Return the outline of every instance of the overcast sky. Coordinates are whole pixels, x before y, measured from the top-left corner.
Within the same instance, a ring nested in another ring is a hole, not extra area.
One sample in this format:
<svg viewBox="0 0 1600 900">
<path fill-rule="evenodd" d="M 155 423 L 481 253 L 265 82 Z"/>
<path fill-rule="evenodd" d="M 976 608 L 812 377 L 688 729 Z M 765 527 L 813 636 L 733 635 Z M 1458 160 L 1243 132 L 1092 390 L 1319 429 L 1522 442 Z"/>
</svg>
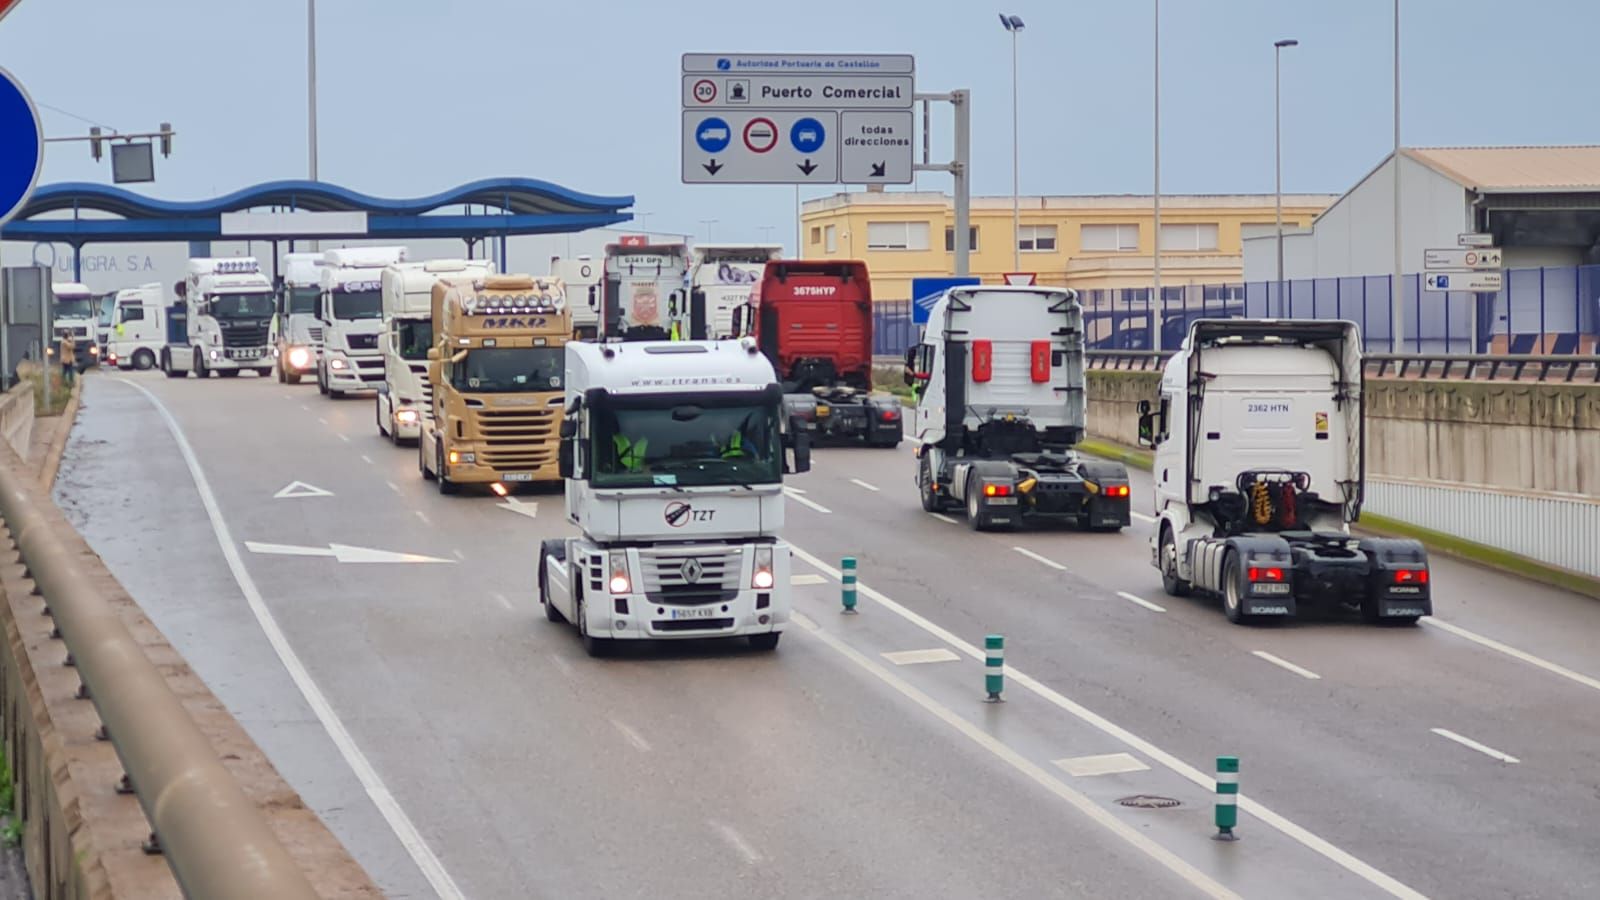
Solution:
<svg viewBox="0 0 1600 900">
<path fill-rule="evenodd" d="M 324 0 L 319 4 L 320 174 L 326 180 L 381 196 L 416 196 L 489 176 L 532 176 L 595 194 L 633 194 L 648 226 L 706 236 L 702 220 L 716 219 L 715 240 L 792 240 L 793 190 L 786 187 L 690 187 L 679 184 L 679 57 L 682 52 L 904 52 L 916 55 L 918 91 L 970 88 L 974 96 L 974 193 L 1010 194 L 1010 40 L 991 7 L 966 0 L 803 0 L 782 3 L 544 2 L 525 0 Z M 126 131 L 152 130 L 165 119 L 179 132 L 173 157 L 158 161 L 158 183 L 139 188 L 163 199 L 201 198 L 262 181 L 306 176 L 305 2 L 24 0 L 0 26 L 0 58 L 39 102 L 48 135 L 84 134 L 85 119 Z M 1284 190 L 1342 192 L 1382 158 L 1391 145 L 1391 0 L 1166 0 L 1162 9 L 1163 190 L 1170 192 L 1271 192 L 1273 40 L 1291 36 L 1302 44 L 1284 53 Z M 1593 115 L 1594 37 L 1600 30 L 1600 5 L 1589 0 L 1403 0 L 1403 137 L 1408 145 L 1600 143 L 1600 120 Z M 1152 0 L 1005 0 L 1028 25 L 1021 37 L 1021 186 L 1024 193 L 1149 192 L 1152 180 Z M 49 148 L 42 182 L 110 180 L 109 164 L 93 164 L 83 144 Z M 935 118 L 935 153 L 948 146 L 948 114 Z M 947 190 L 949 177 L 925 173 L 923 188 Z"/>
</svg>

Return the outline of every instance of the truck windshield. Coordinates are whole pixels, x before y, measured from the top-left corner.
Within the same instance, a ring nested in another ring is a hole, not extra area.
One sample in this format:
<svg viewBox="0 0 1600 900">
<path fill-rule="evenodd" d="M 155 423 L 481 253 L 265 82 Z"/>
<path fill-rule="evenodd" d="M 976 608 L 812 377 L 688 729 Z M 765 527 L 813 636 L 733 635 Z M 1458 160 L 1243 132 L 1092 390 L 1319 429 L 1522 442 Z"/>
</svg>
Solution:
<svg viewBox="0 0 1600 900">
<path fill-rule="evenodd" d="M 691 486 L 778 483 L 781 478 L 781 447 L 775 410 L 766 404 L 743 402 L 728 405 L 687 403 L 661 408 L 616 408 L 596 411 L 593 418 L 593 483 L 596 487 Z"/>
<path fill-rule="evenodd" d="M 88 297 L 65 299 L 57 297 L 54 302 L 54 318 L 89 318 L 95 314 L 92 299 Z"/>
<path fill-rule="evenodd" d="M 460 392 L 487 393 L 547 391 L 559 390 L 565 361 L 564 348 L 537 347 L 533 348 L 491 348 L 469 350 L 464 361 L 451 365 L 451 385 Z"/>
<path fill-rule="evenodd" d="M 377 290 L 362 290 L 360 291 L 334 291 L 332 295 L 334 317 L 343 320 L 382 319 L 382 305 L 381 292 Z"/>
<path fill-rule="evenodd" d="M 97 322 L 99 326 L 111 326 L 115 307 L 115 301 L 116 297 L 115 293 L 111 293 L 98 298 L 99 308 Z"/>
<path fill-rule="evenodd" d="M 271 293 L 256 293 L 217 294 L 210 297 L 210 315 L 216 318 L 259 318 L 270 317 L 275 312 L 275 299 Z"/>
<path fill-rule="evenodd" d="M 426 360 L 428 351 L 433 343 L 433 330 L 431 320 L 401 320 L 397 322 L 399 342 L 399 353 L 403 359 L 417 361 Z"/>
<path fill-rule="evenodd" d="M 289 288 L 289 314 L 294 315 L 298 314 L 313 315 L 317 310 L 317 304 L 320 294 L 320 289 L 315 286 L 298 286 Z"/>
</svg>

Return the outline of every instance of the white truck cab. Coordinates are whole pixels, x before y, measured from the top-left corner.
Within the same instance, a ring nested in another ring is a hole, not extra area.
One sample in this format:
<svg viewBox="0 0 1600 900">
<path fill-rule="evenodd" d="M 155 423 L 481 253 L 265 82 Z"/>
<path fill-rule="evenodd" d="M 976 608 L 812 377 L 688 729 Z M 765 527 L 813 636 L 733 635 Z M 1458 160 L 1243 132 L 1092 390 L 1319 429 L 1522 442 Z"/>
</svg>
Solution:
<svg viewBox="0 0 1600 900">
<path fill-rule="evenodd" d="M 384 362 L 378 342 L 383 331 L 382 272 L 389 264 L 406 261 L 407 251 L 405 247 L 362 247 L 331 249 L 324 252 L 319 276 L 320 288 L 318 317 L 323 329 L 322 355 L 318 362 L 318 387 L 323 394 L 340 399 L 347 391 L 376 389 L 384 380 Z"/>
<path fill-rule="evenodd" d="M 111 322 L 106 345 L 106 362 L 122 369 L 148 370 L 155 367 L 168 343 L 167 315 L 168 305 L 161 283 L 149 283 L 137 287 L 118 290 L 113 299 Z"/>
<path fill-rule="evenodd" d="M 74 282 L 57 282 L 52 285 L 52 308 L 51 339 L 45 343 L 52 348 L 61 340 L 69 339 L 73 342 L 77 369 L 81 371 L 96 362 L 99 350 L 95 335 L 97 313 L 94 307 L 94 296 L 87 286 Z"/>
<path fill-rule="evenodd" d="M 674 243 L 645 245 L 613 244 L 606 246 L 598 339 L 606 341 L 649 341 L 687 338 L 688 300 L 687 282 L 689 261 L 686 244 Z"/>
<path fill-rule="evenodd" d="M 175 378 L 192 371 L 201 379 L 214 371 L 223 376 L 235 376 L 244 369 L 252 369 L 265 378 L 272 370 L 269 341 L 270 322 L 277 304 L 271 283 L 261 271 L 258 261 L 251 257 L 189 259 L 186 279 L 175 287 L 184 312 L 185 328 L 181 335 L 173 334 L 162 354 L 162 369 Z"/>
<path fill-rule="evenodd" d="M 569 343 L 566 350 L 565 406 L 560 454 L 568 517 L 581 534 L 543 542 L 538 569 L 540 599 L 551 621 L 574 621 L 589 653 L 603 655 L 614 640 L 745 637 L 758 649 L 774 649 L 791 616 L 790 548 L 778 535 L 784 524 L 783 475 L 809 470 L 809 439 L 784 421 L 782 390 L 771 365 L 753 341 Z"/>
<path fill-rule="evenodd" d="M 567 304 L 572 318 L 574 338 L 581 340 L 592 340 L 596 337 L 601 313 L 603 282 L 603 265 L 590 255 L 584 254 L 572 258 L 552 257 L 550 267 L 550 275 L 561 280 L 565 287 Z"/>
<path fill-rule="evenodd" d="M 1234 623 L 1295 616 L 1308 607 L 1359 612 L 1368 620 L 1413 623 L 1431 611 L 1426 550 L 1419 541 L 1351 536 L 1349 526 L 1359 518 L 1364 482 L 1364 372 L 1358 327 L 1344 320 L 1198 320 L 1164 370 L 1158 406 L 1141 402 L 1140 442 L 1154 448 L 1156 522 L 1150 538 L 1152 564 L 1160 571 L 1165 589 L 1178 597 L 1196 589 L 1222 597 L 1225 615 Z"/>
<path fill-rule="evenodd" d="M 278 307 L 274 322 L 273 344 L 278 379 L 281 383 L 298 384 L 304 375 L 316 371 L 321 354 L 323 330 L 317 316 L 321 290 L 319 271 L 324 254 L 312 252 L 285 253 L 281 258 L 282 270 L 278 292 Z"/>
<path fill-rule="evenodd" d="M 493 273 L 492 263 L 485 260 L 443 259 L 414 262 L 397 262 L 385 267 L 381 276 L 384 328 L 380 342 L 383 362 L 383 382 L 378 385 L 375 403 L 378 432 L 395 443 L 419 440 L 421 433 L 421 418 L 431 407 L 431 390 L 427 375 L 428 350 L 435 345 L 431 301 L 433 284 L 445 278 L 482 279 Z"/>
<path fill-rule="evenodd" d="M 762 280 L 766 262 L 782 258 L 782 244 L 703 243 L 694 245 L 692 267 L 690 272 L 689 337 L 697 340 L 739 338 L 756 332 L 753 298 Z"/>
</svg>

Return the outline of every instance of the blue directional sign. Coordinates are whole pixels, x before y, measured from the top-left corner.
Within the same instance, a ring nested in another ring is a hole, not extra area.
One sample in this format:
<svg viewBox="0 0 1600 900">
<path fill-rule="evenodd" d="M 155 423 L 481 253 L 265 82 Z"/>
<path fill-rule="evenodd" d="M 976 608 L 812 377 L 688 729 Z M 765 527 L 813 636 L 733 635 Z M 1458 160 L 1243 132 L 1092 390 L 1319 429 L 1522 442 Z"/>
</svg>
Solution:
<svg viewBox="0 0 1600 900">
<path fill-rule="evenodd" d="M 790 130 L 790 140 L 795 150 L 803 154 L 812 154 L 818 152 L 826 141 L 826 132 L 823 125 L 818 119 L 811 117 L 804 117 L 795 121 Z"/>
<path fill-rule="evenodd" d="M 942 293 L 949 288 L 982 284 L 981 279 L 975 276 L 959 276 L 951 277 L 915 278 L 911 283 L 913 300 L 912 305 L 912 323 L 922 325 L 928 322 L 932 307 Z"/>
<path fill-rule="evenodd" d="M 695 130 L 695 140 L 700 149 L 709 154 L 715 154 L 723 152 L 728 146 L 731 140 L 731 129 L 727 121 L 719 117 L 708 117 L 700 121 Z"/>
<path fill-rule="evenodd" d="M 37 111 L 28 95 L 8 71 L 0 68 L 0 223 L 7 221 L 26 203 L 38 179 L 43 160 L 43 135 Z"/>
</svg>

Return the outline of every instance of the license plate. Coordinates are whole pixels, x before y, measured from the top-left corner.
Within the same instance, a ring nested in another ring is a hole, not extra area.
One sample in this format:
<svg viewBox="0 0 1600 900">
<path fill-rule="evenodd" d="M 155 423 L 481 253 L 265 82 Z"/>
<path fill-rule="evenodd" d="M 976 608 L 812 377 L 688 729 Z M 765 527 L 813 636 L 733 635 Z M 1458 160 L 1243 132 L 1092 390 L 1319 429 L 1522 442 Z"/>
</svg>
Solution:
<svg viewBox="0 0 1600 900">
<path fill-rule="evenodd" d="M 1252 585 L 1253 592 L 1257 594 L 1278 595 L 1291 593 L 1291 585 L 1284 583 L 1257 583 Z"/>
<path fill-rule="evenodd" d="M 1013 506 L 1017 504 L 1017 497 L 998 497 L 996 498 L 990 498 L 986 501 L 987 505 L 994 506 Z"/>
<path fill-rule="evenodd" d="M 530 482 L 534 479 L 532 473 L 520 472 L 516 473 L 505 473 L 501 476 L 501 480 L 507 482 Z"/>
<path fill-rule="evenodd" d="M 829 416 L 831 411 L 829 407 L 823 406 L 818 406 L 815 411 L 815 415 L 820 418 Z"/>
<path fill-rule="evenodd" d="M 691 619 L 703 619 L 715 617 L 718 611 L 715 607 L 699 607 L 695 608 L 675 608 L 670 611 L 669 618 L 674 620 Z"/>
</svg>

